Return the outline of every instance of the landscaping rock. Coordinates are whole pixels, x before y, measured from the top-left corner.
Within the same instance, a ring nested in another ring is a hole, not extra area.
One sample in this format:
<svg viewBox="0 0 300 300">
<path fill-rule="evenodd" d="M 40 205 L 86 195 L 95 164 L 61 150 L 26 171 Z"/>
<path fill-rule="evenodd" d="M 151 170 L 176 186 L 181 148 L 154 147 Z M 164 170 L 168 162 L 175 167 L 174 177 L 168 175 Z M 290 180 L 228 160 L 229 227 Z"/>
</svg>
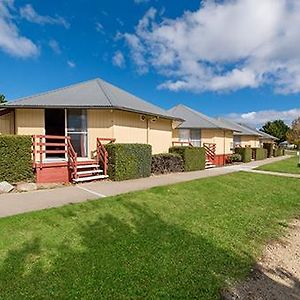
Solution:
<svg viewBox="0 0 300 300">
<path fill-rule="evenodd" d="M 21 192 L 25 192 L 37 190 L 37 185 L 34 183 L 22 183 L 17 185 L 17 190 Z"/>
<path fill-rule="evenodd" d="M 3 193 L 8 193 L 14 189 L 14 186 L 9 183 L 5 181 L 1 182 L 0 183 L 0 194 Z"/>
</svg>

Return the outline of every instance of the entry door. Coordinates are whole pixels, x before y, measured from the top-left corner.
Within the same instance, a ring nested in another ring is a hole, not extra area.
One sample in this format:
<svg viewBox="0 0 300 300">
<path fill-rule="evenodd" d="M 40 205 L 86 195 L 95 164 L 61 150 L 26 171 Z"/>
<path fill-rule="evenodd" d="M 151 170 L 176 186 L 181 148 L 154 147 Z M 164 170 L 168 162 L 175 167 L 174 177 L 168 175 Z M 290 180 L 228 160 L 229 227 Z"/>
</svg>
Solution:
<svg viewBox="0 0 300 300">
<path fill-rule="evenodd" d="M 68 110 L 67 111 L 67 133 L 71 138 L 71 142 L 79 158 L 80 157 L 87 157 L 87 114 L 86 110 L 80 109 L 70 109 Z"/>
<path fill-rule="evenodd" d="M 193 146 L 198 147 L 202 146 L 201 145 L 201 130 L 199 129 L 191 129 L 190 132 L 190 142 L 191 142 Z"/>
<path fill-rule="evenodd" d="M 45 134 L 49 136 L 65 136 L 65 110 L 63 109 L 45 109 Z M 62 153 L 58 154 L 47 153 L 45 158 L 64 158 L 65 154 Z M 58 146 L 51 146 L 47 145 L 46 150 L 54 151 L 55 150 L 65 150 L 64 147 Z M 64 142 L 60 139 L 56 140 L 52 139 L 46 139 L 46 143 L 50 143 L 54 144 L 62 143 Z"/>
</svg>

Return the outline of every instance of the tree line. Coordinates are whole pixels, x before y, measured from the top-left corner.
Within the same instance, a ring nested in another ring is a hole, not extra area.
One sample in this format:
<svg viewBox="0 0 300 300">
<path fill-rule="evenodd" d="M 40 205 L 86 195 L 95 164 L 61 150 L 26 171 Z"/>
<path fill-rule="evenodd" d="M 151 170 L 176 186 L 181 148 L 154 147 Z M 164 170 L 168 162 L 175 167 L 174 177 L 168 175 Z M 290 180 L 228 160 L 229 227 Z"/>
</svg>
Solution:
<svg viewBox="0 0 300 300">
<path fill-rule="evenodd" d="M 275 137 L 278 138 L 278 144 L 282 142 L 287 141 L 291 144 L 292 144 L 296 145 L 299 150 L 300 148 L 300 116 L 292 122 L 291 126 L 288 126 L 283 120 L 279 120 L 269 121 L 264 124 L 260 130 Z"/>
</svg>

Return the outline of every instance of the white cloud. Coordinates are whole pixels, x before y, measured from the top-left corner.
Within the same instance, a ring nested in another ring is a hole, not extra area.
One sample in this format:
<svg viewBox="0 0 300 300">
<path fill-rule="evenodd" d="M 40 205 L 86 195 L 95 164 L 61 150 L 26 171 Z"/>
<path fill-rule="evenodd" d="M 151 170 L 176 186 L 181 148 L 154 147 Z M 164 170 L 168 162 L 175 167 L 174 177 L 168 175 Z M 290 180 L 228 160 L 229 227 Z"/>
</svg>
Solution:
<svg viewBox="0 0 300 300">
<path fill-rule="evenodd" d="M 24 5 L 26 6 L 20 8 L 20 16 L 30 22 L 42 25 L 49 24 L 57 25 L 61 25 L 65 27 L 65 28 L 69 28 L 71 26 L 70 25 L 65 19 L 60 16 L 50 17 L 52 16 L 44 16 L 40 15 L 36 12 L 31 4 Z"/>
<path fill-rule="evenodd" d="M 52 50 L 53 52 L 57 54 L 61 54 L 61 49 L 58 42 L 55 40 L 53 39 L 49 41 L 49 46 Z"/>
<path fill-rule="evenodd" d="M 69 60 L 68 59 L 67 64 L 70 68 L 75 68 L 76 67 L 76 63 L 73 61 Z"/>
<path fill-rule="evenodd" d="M 20 33 L 18 28 L 15 23 L 14 17 L 12 16 L 11 11 L 14 11 L 14 0 L 2 0 L 0 3 L 0 49 L 5 52 L 13 56 L 24 58 L 32 57 L 39 54 L 39 50 L 36 44 L 28 38 L 24 36 Z"/>
<path fill-rule="evenodd" d="M 112 59 L 113 65 L 118 66 L 116 67 L 124 68 L 125 66 L 125 60 L 124 56 L 121 51 L 116 51 Z"/>
<path fill-rule="evenodd" d="M 228 114 L 226 117 L 236 121 L 239 122 L 248 124 L 256 126 L 260 126 L 264 124 L 268 121 L 270 121 L 280 119 L 284 120 L 285 122 L 289 124 L 295 119 L 299 117 L 300 117 L 300 108 L 294 108 L 296 109 L 292 109 L 283 111 L 270 110 L 256 111 L 241 114 L 235 113 Z"/>
<path fill-rule="evenodd" d="M 96 22 L 95 27 L 97 32 L 105 33 L 104 32 L 104 30 L 103 32 L 104 28 L 103 26 L 100 22 Z"/>
<path fill-rule="evenodd" d="M 221 1 L 207 0 L 202 2 L 201 7 L 195 11 L 186 11 L 182 16 L 175 19 L 163 19 L 154 8 L 151 8 L 139 22 L 134 33 L 125 33 L 123 36 L 130 49 L 132 58 L 140 73 L 146 73 L 151 67 L 167 79 L 158 87 L 176 91 L 181 90 L 186 90 L 195 92 L 235 90 L 245 88 L 256 88 L 265 85 L 271 85 L 275 92 L 284 94 L 300 92 L 300 0 L 227 0 Z"/>
<path fill-rule="evenodd" d="M 150 1 L 148 0 L 135 0 L 133 1 L 137 4 L 146 3 Z"/>
</svg>

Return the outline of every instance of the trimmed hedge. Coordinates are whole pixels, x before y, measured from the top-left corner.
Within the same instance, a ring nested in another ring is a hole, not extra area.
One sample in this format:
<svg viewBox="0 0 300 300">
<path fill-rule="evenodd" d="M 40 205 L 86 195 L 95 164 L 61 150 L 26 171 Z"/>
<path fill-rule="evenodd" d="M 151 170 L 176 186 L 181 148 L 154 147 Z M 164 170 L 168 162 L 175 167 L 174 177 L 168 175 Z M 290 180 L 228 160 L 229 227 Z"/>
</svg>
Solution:
<svg viewBox="0 0 300 300">
<path fill-rule="evenodd" d="M 169 150 L 170 154 L 171 153 L 179 154 L 182 157 L 183 161 L 183 168 L 185 172 L 199 170 L 204 170 L 205 168 L 205 149 L 201 147 L 180 146 L 176 147 L 171 147 Z"/>
<path fill-rule="evenodd" d="M 273 155 L 273 149 L 274 145 L 271 143 L 264 143 L 263 148 L 267 150 L 267 158 L 271 158 Z"/>
<path fill-rule="evenodd" d="M 111 180 L 119 181 L 138 178 L 145 177 L 149 177 L 151 174 L 151 167 L 152 149 L 150 145 L 144 144 L 109 144 L 105 146 L 108 153 L 108 174 Z"/>
<path fill-rule="evenodd" d="M 247 162 L 251 162 L 252 156 L 252 149 L 250 147 L 247 147 L 243 148 L 235 148 L 235 153 L 240 154 L 242 157 L 242 162 L 247 163 Z"/>
<path fill-rule="evenodd" d="M 183 161 L 182 157 L 178 154 L 170 153 L 163 153 L 161 154 L 157 154 L 152 156 L 152 160 L 151 171 L 152 174 L 163 174 L 177 172 L 183 172 Z"/>
<path fill-rule="evenodd" d="M 268 153 L 267 149 L 261 148 L 252 148 L 252 151 L 254 151 L 254 159 L 257 160 L 263 160 L 267 158 Z"/>
<path fill-rule="evenodd" d="M 30 136 L 6 135 L 0 135 L 0 181 L 7 181 L 13 183 L 24 181 L 34 181 L 34 174 L 32 164 L 32 141 Z"/>
<path fill-rule="evenodd" d="M 284 149 L 280 148 L 276 148 L 278 149 L 274 149 L 273 154 L 274 157 L 282 156 L 286 154 L 285 153 Z"/>
</svg>

